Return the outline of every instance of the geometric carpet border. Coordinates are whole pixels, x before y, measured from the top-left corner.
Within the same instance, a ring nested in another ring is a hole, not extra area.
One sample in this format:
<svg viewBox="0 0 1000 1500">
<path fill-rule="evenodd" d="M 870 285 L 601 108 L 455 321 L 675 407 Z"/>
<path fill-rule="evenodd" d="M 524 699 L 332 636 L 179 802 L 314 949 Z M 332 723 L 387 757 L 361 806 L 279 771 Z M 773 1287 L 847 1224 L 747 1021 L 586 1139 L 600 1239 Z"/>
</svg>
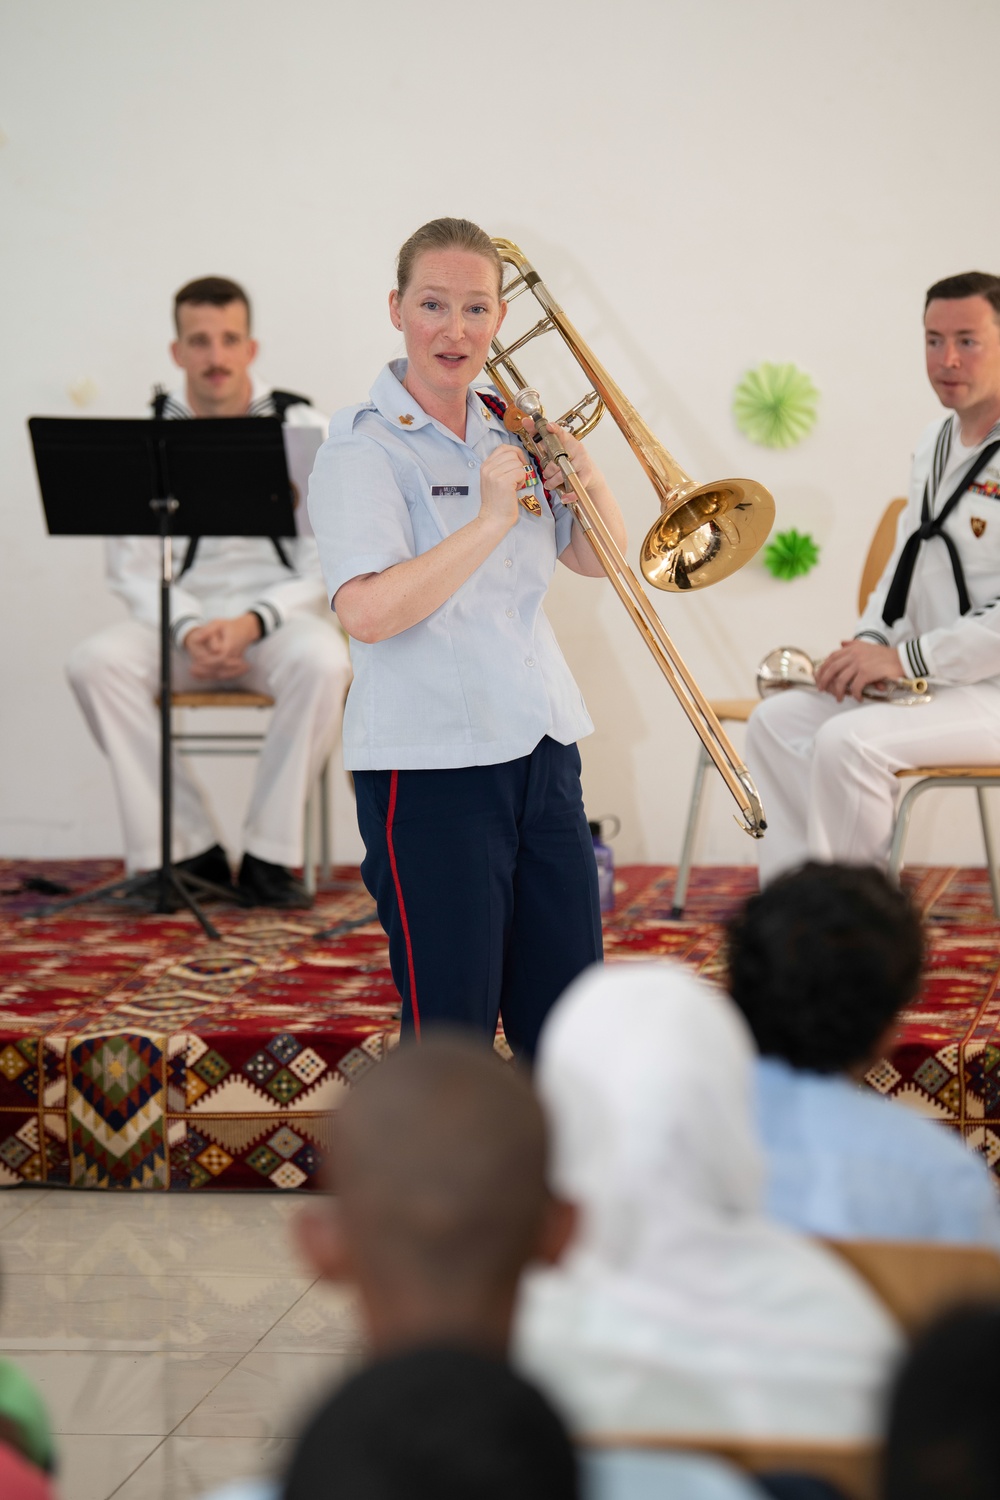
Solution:
<svg viewBox="0 0 1000 1500">
<path fill-rule="evenodd" d="M 298 913 L 212 909 L 222 941 L 209 944 L 189 914 L 153 918 L 86 906 L 49 917 L 30 916 L 40 899 L 21 887 L 38 875 L 82 890 L 116 872 L 110 861 L 0 861 L 0 1186 L 27 1182 L 101 1189 L 192 1191 L 235 1189 L 291 1190 L 315 1187 L 337 1108 L 350 1084 L 378 1062 L 398 1036 L 399 1003 L 388 969 L 386 943 L 356 869 L 337 871 L 347 889 L 320 890 L 313 911 Z M 919 866 L 907 872 L 907 884 L 928 922 L 928 965 L 922 993 L 904 1015 L 889 1052 L 867 1076 L 869 1085 L 955 1129 L 1000 1173 L 1000 924 L 994 921 L 985 871 Z M 605 916 L 605 951 L 609 963 L 670 956 L 713 978 L 721 977 L 723 924 L 757 885 L 749 867 L 700 867 L 693 872 L 683 922 L 670 917 L 676 871 L 669 866 L 631 866 L 617 871 L 615 911 Z"/>
</svg>

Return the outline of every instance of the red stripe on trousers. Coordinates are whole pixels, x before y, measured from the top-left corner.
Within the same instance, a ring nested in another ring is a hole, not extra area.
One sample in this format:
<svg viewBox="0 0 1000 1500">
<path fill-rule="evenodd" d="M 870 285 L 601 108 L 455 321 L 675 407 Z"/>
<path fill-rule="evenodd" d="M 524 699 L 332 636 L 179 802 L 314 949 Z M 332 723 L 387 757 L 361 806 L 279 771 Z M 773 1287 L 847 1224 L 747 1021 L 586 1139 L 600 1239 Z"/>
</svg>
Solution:
<svg viewBox="0 0 1000 1500">
<path fill-rule="evenodd" d="M 391 774 L 389 802 L 386 825 L 386 834 L 388 853 L 403 929 L 408 965 L 411 1007 L 413 1015 L 415 1037 L 420 1038 L 420 1017 L 416 990 L 414 958 L 407 914 L 400 882 L 393 841 L 393 824 L 397 798 L 398 780 L 398 770 L 393 770 Z"/>
</svg>

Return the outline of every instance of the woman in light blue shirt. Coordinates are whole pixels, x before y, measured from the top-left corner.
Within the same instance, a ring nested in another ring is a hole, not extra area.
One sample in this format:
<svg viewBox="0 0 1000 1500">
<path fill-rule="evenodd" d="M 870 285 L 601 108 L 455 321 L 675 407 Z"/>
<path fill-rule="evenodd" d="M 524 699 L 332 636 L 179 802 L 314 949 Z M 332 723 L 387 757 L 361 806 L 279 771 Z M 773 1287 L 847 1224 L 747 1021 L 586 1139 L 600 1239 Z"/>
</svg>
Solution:
<svg viewBox="0 0 1000 1500">
<path fill-rule="evenodd" d="M 560 493 L 561 473 L 550 464 L 540 479 L 520 442 L 502 425 L 502 404 L 489 386 L 484 399 L 473 386 L 507 309 L 501 297 L 502 264 L 487 234 L 466 220 L 444 219 L 422 226 L 400 250 L 389 316 L 405 338 L 407 357 L 384 368 L 365 403 L 336 414 L 310 481 L 309 506 L 331 602 L 350 637 L 355 677 L 344 718 L 345 765 L 354 772 L 365 855 L 362 872 L 388 936 L 393 975 L 403 1000 L 404 1031 L 437 1021 L 472 1026 L 492 1037 L 499 1012 L 514 1050 L 531 1056 L 543 1017 L 565 985 L 602 952 L 593 849 L 583 809 L 576 740 L 594 728 L 541 605 L 557 560 L 584 576 L 604 574 Z M 568 454 L 620 546 L 626 544 L 622 518 L 608 486 L 582 445 L 564 434 Z"/>
</svg>

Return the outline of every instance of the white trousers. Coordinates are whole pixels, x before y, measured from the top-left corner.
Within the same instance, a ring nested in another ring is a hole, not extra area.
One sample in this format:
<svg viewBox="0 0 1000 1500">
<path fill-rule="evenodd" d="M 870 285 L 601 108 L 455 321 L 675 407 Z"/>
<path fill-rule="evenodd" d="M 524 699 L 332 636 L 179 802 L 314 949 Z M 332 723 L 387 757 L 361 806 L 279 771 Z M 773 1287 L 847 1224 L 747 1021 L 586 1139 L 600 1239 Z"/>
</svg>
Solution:
<svg viewBox="0 0 1000 1500">
<path fill-rule="evenodd" d="M 746 763 L 764 804 L 767 829 L 758 846 L 761 885 L 808 859 L 887 865 L 896 801 L 903 789 L 893 773 L 912 766 L 995 764 L 1000 762 L 1000 694 L 991 686 L 934 688 L 932 701 L 916 707 L 849 700 L 839 705 L 830 694 L 788 690 L 764 700 L 748 721 Z"/>
<path fill-rule="evenodd" d="M 350 668 L 347 646 L 337 631 L 318 617 L 295 617 L 248 649 L 249 672 L 223 685 L 193 679 L 185 652 L 173 651 L 173 690 L 228 689 L 266 693 L 275 698 L 243 827 L 243 850 L 265 861 L 288 866 L 302 864 L 305 801 L 335 743 L 339 731 Z M 109 627 L 78 645 L 67 665 L 69 680 L 96 741 L 109 758 L 124 837 L 127 868 L 131 870 L 154 868 L 160 861 L 160 716 L 155 701 L 158 686 L 159 636 L 156 628 L 131 620 Z M 201 793 L 179 754 L 174 757 L 174 857 L 179 860 L 198 854 L 217 842 L 217 833 Z"/>
</svg>

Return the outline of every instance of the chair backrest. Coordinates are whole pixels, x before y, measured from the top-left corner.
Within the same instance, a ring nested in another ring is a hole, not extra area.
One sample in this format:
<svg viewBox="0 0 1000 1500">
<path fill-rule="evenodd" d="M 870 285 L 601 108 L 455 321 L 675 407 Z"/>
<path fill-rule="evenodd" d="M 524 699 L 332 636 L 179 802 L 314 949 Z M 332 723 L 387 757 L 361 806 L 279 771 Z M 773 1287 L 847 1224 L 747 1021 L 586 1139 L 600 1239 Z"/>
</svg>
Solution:
<svg viewBox="0 0 1000 1500">
<path fill-rule="evenodd" d="M 882 1446 L 875 1442 L 842 1442 L 768 1439 L 736 1436 L 726 1437 L 715 1435 L 642 1433 L 586 1436 L 581 1440 L 586 1446 L 593 1447 L 668 1452 L 683 1452 L 716 1458 L 727 1462 L 749 1474 L 793 1473 L 814 1476 L 827 1481 L 851 1500 L 877 1500 Z"/>
<path fill-rule="evenodd" d="M 826 1244 L 844 1259 L 868 1283 L 909 1335 L 915 1332 L 934 1316 L 957 1304 L 977 1300 L 1000 1300 L 1000 1254 L 986 1247 L 937 1243 L 827 1240 Z"/>
<path fill-rule="evenodd" d="M 890 501 L 879 522 L 873 535 L 862 572 L 858 598 L 858 614 L 863 613 L 871 594 L 883 573 L 894 548 L 899 515 L 907 503 L 906 497 L 901 497 Z"/>
</svg>

